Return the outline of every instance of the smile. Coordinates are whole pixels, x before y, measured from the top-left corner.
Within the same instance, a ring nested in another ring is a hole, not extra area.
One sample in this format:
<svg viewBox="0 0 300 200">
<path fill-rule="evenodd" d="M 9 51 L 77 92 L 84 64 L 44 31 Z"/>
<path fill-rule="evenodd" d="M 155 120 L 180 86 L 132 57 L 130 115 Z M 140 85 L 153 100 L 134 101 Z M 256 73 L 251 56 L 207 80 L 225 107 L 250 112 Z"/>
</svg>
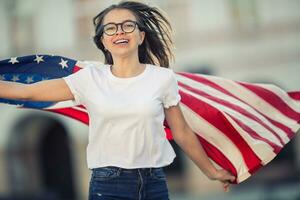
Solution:
<svg viewBox="0 0 300 200">
<path fill-rule="evenodd" d="M 130 41 L 126 39 L 118 39 L 120 40 L 116 40 L 116 41 L 112 43 L 117 44 L 126 44 Z"/>
</svg>

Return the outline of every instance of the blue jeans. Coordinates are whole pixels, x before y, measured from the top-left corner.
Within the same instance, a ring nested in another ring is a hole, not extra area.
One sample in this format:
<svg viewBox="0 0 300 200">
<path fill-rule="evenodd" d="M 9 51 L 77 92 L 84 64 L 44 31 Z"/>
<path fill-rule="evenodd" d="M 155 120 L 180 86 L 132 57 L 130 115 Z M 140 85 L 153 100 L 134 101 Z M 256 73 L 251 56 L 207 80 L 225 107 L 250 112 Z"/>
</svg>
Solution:
<svg viewBox="0 0 300 200">
<path fill-rule="evenodd" d="M 117 167 L 103 167 L 99 168 L 92 169 L 92 174 L 90 182 L 89 193 L 89 200 L 169 200 L 165 172 L 164 174 L 163 168 L 147 168 L 129 169 L 125 169 Z"/>
</svg>

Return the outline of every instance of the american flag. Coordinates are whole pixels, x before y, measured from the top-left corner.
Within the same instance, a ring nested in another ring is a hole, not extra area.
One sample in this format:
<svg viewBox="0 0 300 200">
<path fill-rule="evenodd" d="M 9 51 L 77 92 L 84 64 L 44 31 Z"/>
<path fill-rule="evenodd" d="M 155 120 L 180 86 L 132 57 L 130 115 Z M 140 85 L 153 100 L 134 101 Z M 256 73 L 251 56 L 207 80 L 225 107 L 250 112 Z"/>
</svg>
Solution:
<svg viewBox="0 0 300 200">
<path fill-rule="evenodd" d="M 215 165 L 229 171 L 237 177 L 236 182 L 239 183 L 247 179 L 258 170 L 272 160 L 295 135 L 300 127 L 300 91 L 290 92 L 286 92 L 274 85 L 270 84 L 257 84 L 230 80 L 214 76 L 183 72 L 176 72 L 176 76 L 178 83 L 181 99 L 180 106 L 187 122 L 196 135 L 210 158 Z M 76 72 L 87 65 L 88 61 L 82 62 L 60 56 L 50 55 L 29 55 L 31 56 L 15 57 L 0 61 L 0 80 L 19 82 L 29 84 L 44 80 L 63 77 Z M 16 105 L 21 108 L 33 108 L 58 113 L 78 120 L 88 125 L 89 122 L 88 115 L 84 106 L 74 104 L 74 101 L 54 102 L 36 102 L 0 99 L 0 102 Z M 164 123 L 167 139 L 172 140 L 172 134 L 165 119 Z M 94 62 L 97 65 L 102 63 Z"/>
</svg>

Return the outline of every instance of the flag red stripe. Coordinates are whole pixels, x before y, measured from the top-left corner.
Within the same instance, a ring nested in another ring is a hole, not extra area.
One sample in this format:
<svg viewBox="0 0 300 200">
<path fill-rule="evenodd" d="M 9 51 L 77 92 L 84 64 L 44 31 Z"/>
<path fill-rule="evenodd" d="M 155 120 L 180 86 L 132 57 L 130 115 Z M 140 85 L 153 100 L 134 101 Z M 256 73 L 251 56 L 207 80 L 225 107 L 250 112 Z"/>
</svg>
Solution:
<svg viewBox="0 0 300 200">
<path fill-rule="evenodd" d="M 51 112 L 52 112 L 61 114 L 72 118 L 80 121 L 87 125 L 89 125 L 89 117 L 87 113 L 82 111 L 77 110 L 72 108 L 62 108 L 58 109 L 48 109 L 50 110 L 44 109 Z"/>
<path fill-rule="evenodd" d="M 233 104 L 222 99 L 220 99 L 216 97 L 206 93 L 198 89 L 192 87 L 188 85 L 178 82 L 178 83 L 181 87 L 186 89 L 192 92 L 201 96 L 203 96 L 211 100 L 227 107 L 234 110 L 255 121 L 268 130 L 279 140 L 282 145 L 284 145 L 284 142 L 280 136 L 266 124 L 258 118 L 243 108 L 235 104 Z M 260 135 L 258 135 L 258 134 L 253 131 L 252 132 L 248 132 L 249 135 L 254 138 Z M 272 142 L 266 139 L 266 138 L 262 141 L 269 141 L 268 144 L 270 144 L 272 147 Z"/>
<path fill-rule="evenodd" d="M 300 113 L 299 113 L 295 111 L 285 102 L 276 94 L 269 90 L 268 89 L 253 85 L 254 84 L 249 84 L 240 82 L 236 82 L 238 83 L 249 90 L 250 90 L 263 99 L 271 105 L 276 109 L 288 117 L 298 122 L 299 120 L 300 122 Z"/>
<path fill-rule="evenodd" d="M 82 69 L 83 68 L 76 65 L 73 67 L 73 73 L 74 73 Z"/>
<path fill-rule="evenodd" d="M 232 143 L 238 148 L 241 153 L 244 160 L 247 166 L 250 170 L 256 167 L 258 163 L 261 163 L 261 161 L 257 155 L 253 151 L 240 135 L 230 123 L 223 115 L 219 110 L 208 104 L 192 96 L 181 91 L 179 91 L 182 100 L 180 101 L 192 110 L 197 114 L 203 118 L 212 125 L 218 129 L 231 140 Z"/>
<path fill-rule="evenodd" d="M 288 92 L 288 95 L 295 100 L 300 101 L 300 92 L 298 91 L 294 91 L 292 92 Z"/>
<path fill-rule="evenodd" d="M 82 108 L 83 109 L 87 109 L 82 105 L 77 105 L 76 107 Z"/>
<path fill-rule="evenodd" d="M 169 140 L 173 140 L 173 136 L 171 131 L 169 127 L 168 128 L 168 124 L 167 127 L 164 129 L 166 133 L 166 138 Z"/>
</svg>

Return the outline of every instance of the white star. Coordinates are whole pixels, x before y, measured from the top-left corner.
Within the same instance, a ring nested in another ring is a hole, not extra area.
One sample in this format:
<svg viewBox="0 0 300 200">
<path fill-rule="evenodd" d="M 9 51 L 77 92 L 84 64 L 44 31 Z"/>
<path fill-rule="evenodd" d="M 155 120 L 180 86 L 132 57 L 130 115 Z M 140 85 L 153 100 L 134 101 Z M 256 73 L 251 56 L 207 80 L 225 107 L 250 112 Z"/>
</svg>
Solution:
<svg viewBox="0 0 300 200">
<path fill-rule="evenodd" d="M 44 56 L 40 56 L 36 55 L 36 58 L 33 60 L 36 61 L 39 65 L 40 62 L 44 62 L 43 57 Z"/>
<path fill-rule="evenodd" d="M 0 75 L 0 80 L 4 80 L 3 81 L 5 80 L 5 76 L 4 75 Z"/>
<path fill-rule="evenodd" d="M 23 107 L 25 105 L 23 104 L 16 104 L 17 107 Z"/>
<path fill-rule="evenodd" d="M 12 57 L 8 62 L 13 64 L 18 63 L 19 63 L 19 60 L 18 62 L 17 57 Z"/>
<path fill-rule="evenodd" d="M 62 69 L 66 68 L 64 67 L 68 68 L 67 62 L 69 61 L 65 60 L 61 59 L 61 62 L 58 64 L 62 66 Z"/>
<path fill-rule="evenodd" d="M 12 81 L 14 81 L 15 82 L 20 80 L 19 77 L 19 75 L 14 75 L 12 79 Z"/>
<path fill-rule="evenodd" d="M 32 75 L 31 77 L 27 77 L 26 81 L 28 84 L 32 82 L 34 82 L 33 79 Z"/>
</svg>

